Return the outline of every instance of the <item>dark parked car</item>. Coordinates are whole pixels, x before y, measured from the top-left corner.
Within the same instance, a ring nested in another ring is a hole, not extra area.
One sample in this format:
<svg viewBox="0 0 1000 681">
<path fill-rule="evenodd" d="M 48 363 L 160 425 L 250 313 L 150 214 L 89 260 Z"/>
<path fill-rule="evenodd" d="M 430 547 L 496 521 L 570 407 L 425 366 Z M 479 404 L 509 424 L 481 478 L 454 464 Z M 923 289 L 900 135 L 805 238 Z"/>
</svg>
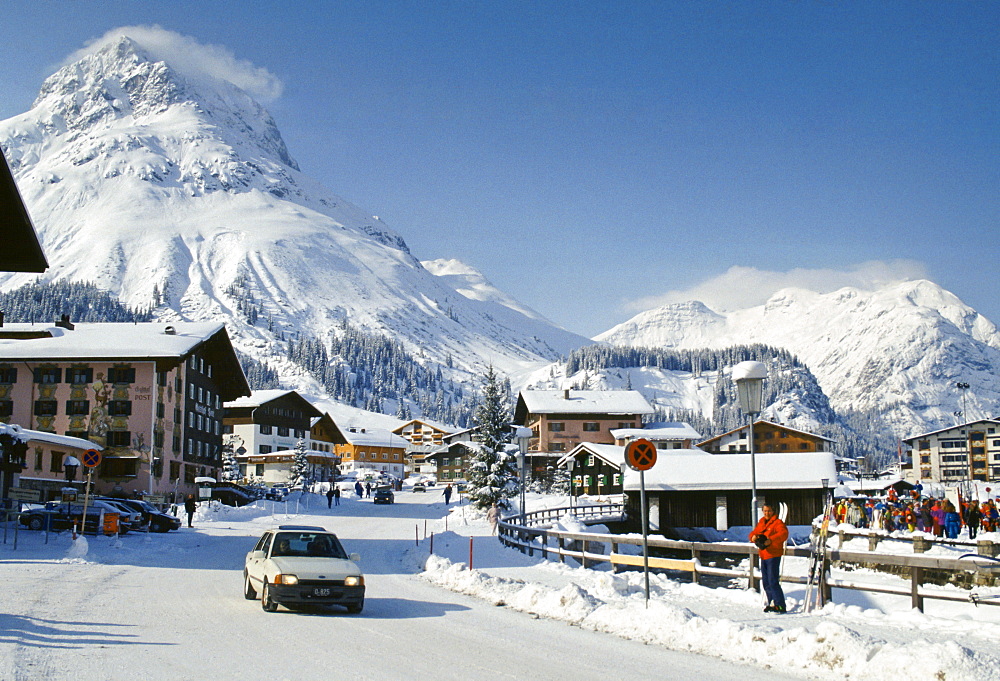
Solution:
<svg viewBox="0 0 1000 681">
<path fill-rule="evenodd" d="M 270 487 L 265 493 L 264 499 L 281 501 L 290 493 L 287 487 Z"/>
<path fill-rule="evenodd" d="M 375 490 L 373 494 L 373 503 L 377 504 L 381 503 L 390 504 L 394 503 L 394 494 L 391 488 L 387 486 L 383 487 L 380 487 Z"/>
<path fill-rule="evenodd" d="M 145 527 L 148 523 L 150 532 L 167 532 L 171 530 L 178 530 L 181 526 L 181 520 L 177 517 L 161 511 L 151 504 L 143 500 L 131 499 L 116 499 L 116 501 L 138 512 L 142 515 L 142 526 Z"/>
<path fill-rule="evenodd" d="M 49 529 L 55 531 L 60 531 L 72 529 L 75 522 L 79 527 L 80 519 L 83 515 L 83 505 L 79 503 L 48 502 L 44 507 L 38 507 L 27 510 L 19 514 L 18 519 L 21 524 L 33 530 Z M 96 533 L 104 530 L 100 524 L 102 515 L 112 515 L 119 519 L 120 513 L 112 507 L 99 501 L 95 501 L 88 505 L 85 524 L 82 530 L 85 533 Z"/>
</svg>

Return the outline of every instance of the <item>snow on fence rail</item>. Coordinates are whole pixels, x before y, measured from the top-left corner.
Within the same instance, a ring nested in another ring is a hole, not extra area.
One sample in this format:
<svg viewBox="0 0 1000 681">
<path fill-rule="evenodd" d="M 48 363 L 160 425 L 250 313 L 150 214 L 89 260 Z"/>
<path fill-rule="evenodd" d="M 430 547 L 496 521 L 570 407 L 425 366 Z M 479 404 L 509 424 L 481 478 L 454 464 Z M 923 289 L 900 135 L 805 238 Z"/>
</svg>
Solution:
<svg viewBox="0 0 1000 681">
<path fill-rule="evenodd" d="M 983 561 L 922 555 L 901 555 L 855 552 L 826 548 L 824 558 L 828 567 L 823 573 L 819 587 L 823 602 L 832 601 L 832 588 L 867 591 L 911 597 L 912 607 L 923 611 L 925 598 L 988 605 L 1000 605 L 1000 600 L 979 600 L 971 593 L 964 595 L 923 586 L 927 571 L 941 571 L 995 574 L 1000 565 L 992 561 L 995 546 L 990 542 L 978 542 Z M 570 532 L 551 529 L 552 523 L 568 513 L 587 525 L 624 519 L 624 506 L 620 504 L 550 509 L 507 518 L 498 523 L 499 538 L 503 544 L 533 556 L 539 551 L 545 559 L 556 555 L 561 563 L 568 557 L 575 559 L 585 568 L 604 562 L 611 563 L 613 571 L 624 565 L 642 566 L 642 557 L 619 550 L 625 546 L 642 546 L 642 538 L 637 536 Z M 750 543 L 714 542 L 695 542 L 649 537 L 649 549 L 690 553 L 691 559 L 666 558 L 651 556 L 648 563 L 651 568 L 690 572 L 692 581 L 698 583 L 703 575 L 724 576 L 748 579 L 753 589 L 760 579 L 758 549 Z M 832 577 L 833 564 L 897 569 L 909 573 L 909 587 L 867 583 Z M 711 554 L 734 555 L 740 557 L 736 567 L 727 568 L 704 564 L 701 558 Z M 784 555 L 806 558 L 812 556 L 808 546 L 789 546 Z M 807 582 L 807 576 L 781 574 L 781 581 L 802 584 Z M 610 545 L 610 553 L 604 553 L 604 545 Z"/>
</svg>

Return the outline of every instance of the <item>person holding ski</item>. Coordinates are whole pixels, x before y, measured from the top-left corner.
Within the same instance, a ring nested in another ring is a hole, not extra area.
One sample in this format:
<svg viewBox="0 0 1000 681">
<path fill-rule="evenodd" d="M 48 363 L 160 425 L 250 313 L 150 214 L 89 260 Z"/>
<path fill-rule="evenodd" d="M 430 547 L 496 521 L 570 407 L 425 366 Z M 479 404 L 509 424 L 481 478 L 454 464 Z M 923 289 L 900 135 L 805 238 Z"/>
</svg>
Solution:
<svg viewBox="0 0 1000 681">
<path fill-rule="evenodd" d="M 762 517 L 749 535 L 749 540 L 758 547 L 761 560 L 761 571 L 763 586 L 769 604 L 764 608 L 764 612 L 786 613 L 786 606 L 783 592 L 780 585 L 780 561 L 784 551 L 784 544 L 789 535 L 787 526 L 777 515 L 773 506 L 766 504 L 762 507 Z"/>
</svg>

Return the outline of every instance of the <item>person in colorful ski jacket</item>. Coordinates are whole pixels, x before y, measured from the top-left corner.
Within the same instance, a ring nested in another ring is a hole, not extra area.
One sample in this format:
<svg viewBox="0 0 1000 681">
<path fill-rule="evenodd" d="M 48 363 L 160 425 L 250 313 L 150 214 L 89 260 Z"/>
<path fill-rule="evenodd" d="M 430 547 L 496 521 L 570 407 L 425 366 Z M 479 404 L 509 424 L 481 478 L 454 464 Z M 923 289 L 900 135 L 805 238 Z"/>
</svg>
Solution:
<svg viewBox="0 0 1000 681">
<path fill-rule="evenodd" d="M 779 582 L 781 556 L 784 552 L 784 544 L 788 537 L 788 530 L 785 524 L 777 515 L 773 506 L 765 504 L 762 508 L 762 517 L 749 535 L 749 540 L 758 547 L 761 560 L 761 571 L 763 587 L 768 599 L 768 604 L 763 611 L 782 613 L 787 611 L 783 592 Z"/>
</svg>

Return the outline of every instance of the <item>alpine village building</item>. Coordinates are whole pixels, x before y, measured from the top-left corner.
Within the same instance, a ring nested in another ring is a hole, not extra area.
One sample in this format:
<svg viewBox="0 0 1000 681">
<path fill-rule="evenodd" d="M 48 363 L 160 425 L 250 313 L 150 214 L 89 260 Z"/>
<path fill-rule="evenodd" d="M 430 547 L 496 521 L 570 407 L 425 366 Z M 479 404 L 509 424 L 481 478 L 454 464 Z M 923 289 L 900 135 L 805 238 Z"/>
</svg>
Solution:
<svg viewBox="0 0 1000 681">
<path fill-rule="evenodd" d="M 171 498 L 196 492 L 195 477 L 217 477 L 221 462 L 223 402 L 251 393 L 224 325 L 220 323 L 71 323 L 66 317 L 53 324 L 4 324 L 0 317 L 0 422 L 93 443 L 103 456 L 92 477 L 97 494 L 158 494 Z M 55 460 L 69 452 L 36 444 L 28 453 L 22 486 L 40 490 L 44 499 L 52 499 L 66 480 Z"/>
<path fill-rule="evenodd" d="M 918 480 L 952 484 L 968 480 L 996 482 L 1000 481 L 1000 419 L 982 419 L 914 436 L 902 441 L 911 449 L 913 474 Z"/>
<path fill-rule="evenodd" d="M 519 393 L 513 422 L 534 431 L 528 446 L 527 458 L 529 467 L 528 476 L 533 479 L 548 478 L 558 461 L 582 442 L 598 444 L 615 444 L 611 430 L 641 428 L 642 417 L 653 413 L 653 409 L 638 391 L 587 391 L 567 390 L 524 390 Z"/>
</svg>

